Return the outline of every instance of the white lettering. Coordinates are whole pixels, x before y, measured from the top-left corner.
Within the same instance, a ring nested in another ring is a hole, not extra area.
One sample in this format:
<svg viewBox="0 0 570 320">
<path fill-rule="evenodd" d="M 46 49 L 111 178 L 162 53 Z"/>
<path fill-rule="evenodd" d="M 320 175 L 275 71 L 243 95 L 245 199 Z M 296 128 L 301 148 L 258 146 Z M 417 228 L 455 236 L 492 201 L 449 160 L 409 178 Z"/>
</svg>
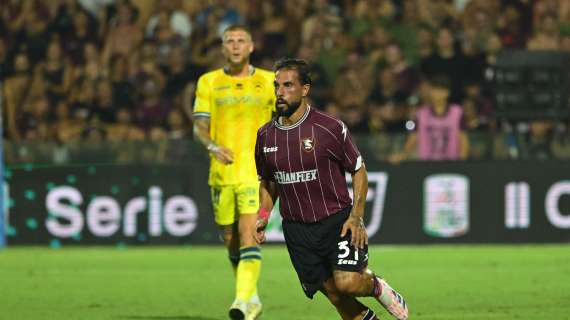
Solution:
<svg viewBox="0 0 570 320">
<path fill-rule="evenodd" d="M 111 197 L 104 196 L 98 197 L 91 201 L 87 209 L 87 224 L 89 229 L 94 236 L 107 237 L 113 235 L 120 227 L 120 207 L 116 200 Z"/>
<path fill-rule="evenodd" d="M 46 219 L 46 227 L 49 232 L 55 236 L 62 238 L 68 238 L 78 233 L 83 229 L 84 221 L 81 211 L 77 207 L 81 204 L 83 199 L 81 193 L 72 187 L 64 186 L 53 188 L 48 194 L 46 200 L 47 209 L 51 216 Z M 67 220 L 70 222 L 66 224 L 61 223 L 57 218 L 62 218 Z M 62 200 L 67 200 L 69 204 L 62 203 Z"/>
<path fill-rule="evenodd" d="M 274 147 L 264 147 L 263 150 L 264 153 L 269 153 L 278 151 L 278 147 L 276 146 Z"/>
<path fill-rule="evenodd" d="M 197 227 L 197 207 L 192 199 L 182 196 L 174 196 L 167 201 L 164 207 L 164 217 L 165 229 L 171 234 L 175 236 L 184 236 L 191 233 Z"/>
<path fill-rule="evenodd" d="M 528 228 L 530 224 L 530 186 L 525 182 L 510 182 L 505 187 L 505 226 L 510 229 L 521 228 Z"/>
<path fill-rule="evenodd" d="M 151 236 L 160 236 L 162 232 L 161 209 L 162 191 L 159 187 L 151 186 L 148 193 L 150 199 L 149 204 L 149 232 Z"/>
<path fill-rule="evenodd" d="M 156 186 L 149 188 L 148 195 L 149 200 L 141 196 L 129 200 L 121 213 L 121 207 L 117 200 L 109 196 L 99 196 L 92 199 L 87 206 L 85 216 L 79 207 L 83 202 L 83 197 L 78 190 L 70 186 L 59 186 L 51 190 L 46 197 L 46 207 L 49 213 L 45 221 L 46 228 L 51 235 L 61 238 L 68 238 L 82 232 L 85 225 L 94 236 L 101 237 L 107 237 L 114 236 L 121 228 L 121 218 L 123 222 L 123 235 L 130 237 L 137 235 L 137 218 L 140 213 L 148 213 L 148 232 L 150 236 L 161 236 L 164 230 L 170 235 L 179 237 L 191 234 L 197 226 L 198 214 L 197 206 L 191 198 L 181 195 L 177 195 L 167 198 L 163 207 L 163 193 L 160 187 Z"/>
<path fill-rule="evenodd" d="M 276 181 L 280 184 L 290 184 L 295 183 L 312 181 L 317 179 L 317 169 L 312 170 L 295 172 L 283 172 L 279 171 L 274 173 Z"/>
<path fill-rule="evenodd" d="M 137 221 L 136 217 L 138 213 L 143 212 L 146 208 L 146 199 L 143 197 L 136 197 L 127 202 L 125 206 L 124 213 L 124 222 L 123 231 L 125 236 L 135 236 L 137 229 Z"/>
<path fill-rule="evenodd" d="M 570 229 L 570 214 L 564 215 L 560 212 L 559 205 L 559 200 L 561 196 L 566 195 L 570 195 L 570 181 L 562 181 L 556 183 L 552 186 L 551 186 L 546 195 L 545 205 L 546 215 L 551 224 L 556 227 L 562 229 Z"/>
</svg>

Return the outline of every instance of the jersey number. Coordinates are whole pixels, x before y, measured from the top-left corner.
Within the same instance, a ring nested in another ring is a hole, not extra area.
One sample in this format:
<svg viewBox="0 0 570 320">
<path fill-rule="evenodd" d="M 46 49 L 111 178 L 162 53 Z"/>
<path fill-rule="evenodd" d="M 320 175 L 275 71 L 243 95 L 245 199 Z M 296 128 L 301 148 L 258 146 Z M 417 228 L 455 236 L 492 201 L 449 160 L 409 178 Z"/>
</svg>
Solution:
<svg viewBox="0 0 570 320">
<path fill-rule="evenodd" d="M 339 250 L 343 251 L 338 255 L 339 260 L 340 259 L 343 259 L 347 257 L 350 253 L 350 248 L 348 245 L 349 242 L 345 240 L 338 243 Z M 358 260 L 358 251 L 359 250 L 355 249 L 354 254 L 354 260 Z"/>
</svg>

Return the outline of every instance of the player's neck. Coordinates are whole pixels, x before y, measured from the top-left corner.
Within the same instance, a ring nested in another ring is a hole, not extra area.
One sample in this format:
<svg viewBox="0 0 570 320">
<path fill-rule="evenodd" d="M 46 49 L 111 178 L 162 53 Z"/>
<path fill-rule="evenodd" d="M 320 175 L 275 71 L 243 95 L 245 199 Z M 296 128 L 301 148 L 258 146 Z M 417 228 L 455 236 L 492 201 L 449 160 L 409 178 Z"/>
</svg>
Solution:
<svg viewBox="0 0 570 320">
<path fill-rule="evenodd" d="M 246 63 L 242 65 L 233 65 L 229 64 L 224 67 L 224 72 L 229 75 L 233 77 L 247 77 L 253 74 L 254 70 L 254 67 L 248 63 Z"/>
<path fill-rule="evenodd" d="M 309 107 L 307 103 L 303 100 L 300 106 L 299 107 L 291 116 L 287 117 L 282 117 L 281 120 L 282 125 L 286 126 L 290 126 L 296 124 L 302 117 L 305 113 L 306 111 Z"/>
</svg>

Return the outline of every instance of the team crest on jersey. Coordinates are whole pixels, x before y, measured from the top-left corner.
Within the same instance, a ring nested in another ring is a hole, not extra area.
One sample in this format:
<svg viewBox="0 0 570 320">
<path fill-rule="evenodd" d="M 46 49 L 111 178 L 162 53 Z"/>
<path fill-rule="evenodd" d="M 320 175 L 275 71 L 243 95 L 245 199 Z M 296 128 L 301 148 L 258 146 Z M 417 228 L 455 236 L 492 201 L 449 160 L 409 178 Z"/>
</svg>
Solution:
<svg viewBox="0 0 570 320">
<path fill-rule="evenodd" d="M 301 143 L 304 151 L 309 152 L 313 150 L 314 150 L 315 142 L 313 138 L 311 137 L 309 138 L 305 138 L 301 140 Z"/>
</svg>

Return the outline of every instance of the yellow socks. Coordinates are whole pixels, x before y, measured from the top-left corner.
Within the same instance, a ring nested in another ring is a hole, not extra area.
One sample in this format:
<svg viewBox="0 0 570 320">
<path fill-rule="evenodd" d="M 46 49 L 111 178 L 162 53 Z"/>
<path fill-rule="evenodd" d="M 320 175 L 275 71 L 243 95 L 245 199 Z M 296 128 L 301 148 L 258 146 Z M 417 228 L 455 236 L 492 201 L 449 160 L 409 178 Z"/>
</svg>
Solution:
<svg viewBox="0 0 570 320">
<path fill-rule="evenodd" d="M 261 266 L 261 254 L 259 246 L 252 246 L 250 247 L 244 247 L 240 248 L 240 254 L 239 263 L 237 268 L 236 291 L 236 299 L 248 302 L 253 295 L 257 293 L 257 282 L 259 278 Z"/>
</svg>

